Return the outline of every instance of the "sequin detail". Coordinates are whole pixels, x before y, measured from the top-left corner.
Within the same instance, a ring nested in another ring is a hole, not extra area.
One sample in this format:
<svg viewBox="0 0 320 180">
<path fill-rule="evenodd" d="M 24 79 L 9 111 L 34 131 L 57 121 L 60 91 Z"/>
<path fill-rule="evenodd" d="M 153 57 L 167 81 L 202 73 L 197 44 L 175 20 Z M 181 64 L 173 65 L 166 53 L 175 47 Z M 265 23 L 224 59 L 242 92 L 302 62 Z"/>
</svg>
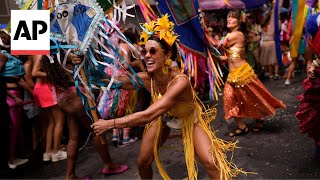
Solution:
<svg viewBox="0 0 320 180">
<path fill-rule="evenodd" d="M 242 87 L 247 84 L 251 82 L 252 78 L 256 76 L 251 66 L 246 62 L 245 62 L 237 68 L 233 70 L 230 70 L 227 80 L 228 83 L 230 84 L 234 84 L 236 88 L 237 87 Z"/>
<path fill-rule="evenodd" d="M 239 86 L 228 82 L 227 81 L 224 87 L 224 94 L 223 98 L 225 115 L 225 119 L 230 119 L 231 117 L 242 118 L 252 118 L 261 119 L 268 116 L 273 116 L 278 108 L 286 108 L 285 104 L 281 101 L 271 95 L 271 94 L 256 76 L 253 76 L 249 84 Z"/>
</svg>

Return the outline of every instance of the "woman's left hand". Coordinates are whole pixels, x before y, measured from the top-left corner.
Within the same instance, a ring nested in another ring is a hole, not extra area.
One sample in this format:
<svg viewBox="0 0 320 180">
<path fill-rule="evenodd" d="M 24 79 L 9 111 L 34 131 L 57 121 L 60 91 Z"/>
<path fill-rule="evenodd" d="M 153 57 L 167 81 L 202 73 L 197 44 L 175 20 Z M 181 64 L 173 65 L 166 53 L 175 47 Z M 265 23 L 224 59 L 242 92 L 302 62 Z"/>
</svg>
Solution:
<svg viewBox="0 0 320 180">
<path fill-rule="evenodd" d="M 108 130 L 113 128 L 113 120 L 106 120 L 100 119 L 100 120 L 92 124 L 91 127 L 96 135 L 100 135 L 107 131 Z"/>
</svg>

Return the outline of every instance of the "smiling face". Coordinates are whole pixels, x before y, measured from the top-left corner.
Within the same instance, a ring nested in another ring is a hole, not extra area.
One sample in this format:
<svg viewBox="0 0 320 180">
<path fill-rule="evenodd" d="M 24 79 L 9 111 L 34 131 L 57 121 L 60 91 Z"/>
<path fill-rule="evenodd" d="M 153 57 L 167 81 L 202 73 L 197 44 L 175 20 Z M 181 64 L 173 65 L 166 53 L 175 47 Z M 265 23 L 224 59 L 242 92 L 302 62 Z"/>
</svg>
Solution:
<svg viewBox="0 0 320 180">
<path fill-rule="evenodd" d="M 165 52 L 164 50 L 158 42 L 154 40 L 148 40 L 146 44 L 145 45 L 145 56 L 144 54 L 145 61 L 147 68 L 148 73 L 155 73 L 162 72 L 162 67 L 164 66 L 165 60 L 171 56 L 171 52 Z"/>
<path fill-rule="evenodd" d="M 227 17 L 227 29 L 228 27 L 231 31 L 232 30 L 238 27 L 239 25 L 239 21 L 237 17 L 234 17 L 236 16 L 232 13 L 229 13 Z"/>
</svg>

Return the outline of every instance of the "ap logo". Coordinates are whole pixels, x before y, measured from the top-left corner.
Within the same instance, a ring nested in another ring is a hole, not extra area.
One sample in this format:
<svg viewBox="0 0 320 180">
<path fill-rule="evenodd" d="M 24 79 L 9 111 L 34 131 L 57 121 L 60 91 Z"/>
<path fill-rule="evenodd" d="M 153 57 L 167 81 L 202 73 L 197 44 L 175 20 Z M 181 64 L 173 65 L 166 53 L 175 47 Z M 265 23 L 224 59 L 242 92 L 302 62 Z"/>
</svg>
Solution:
<svg viewBox="0 0 320 180">
<path fill-rule="evenodd" d="M 50 10 L 11 10 L 11 54 L 16 55 L 50 55 Z"/>
</svg>

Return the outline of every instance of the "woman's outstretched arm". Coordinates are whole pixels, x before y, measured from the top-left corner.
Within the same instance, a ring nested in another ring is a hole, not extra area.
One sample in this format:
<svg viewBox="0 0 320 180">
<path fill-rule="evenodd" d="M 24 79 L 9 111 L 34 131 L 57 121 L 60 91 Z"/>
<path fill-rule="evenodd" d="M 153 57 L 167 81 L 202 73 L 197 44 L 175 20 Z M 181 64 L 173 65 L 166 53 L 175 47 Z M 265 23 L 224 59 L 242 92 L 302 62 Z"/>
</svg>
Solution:
<svg viewBox="0 0 320 180">
<path fill-rule="evenodd" d="M 33 61 L 34 67 L 33 65 L 32 73 L 32 77 L 41 78 L 43 78 L 47 76 L 45 72 L 42 71 L 42 64 L 41 59 L 42 61 L 42 55 L 36 55 L 38 56 L 34 56 Z"/>
<path fill-rule="evenodd" d="M 175 83 L 170 86 L 167 91 L 162 97 L 147 108 L 146 110 L 134 113 L 123 117 L 105 121 L 106 120 L 101 120 L 93 124 L 92 127 L 95 133 L 99 135 L 110 129 L 115 128 L 120 128 L 137 126 L 146 124 L 163 115 L 169 111 L 177 102 L 181 101 L 180 98 L 190 85 L 188 78 L 178 78 Z"/>
</svg>

